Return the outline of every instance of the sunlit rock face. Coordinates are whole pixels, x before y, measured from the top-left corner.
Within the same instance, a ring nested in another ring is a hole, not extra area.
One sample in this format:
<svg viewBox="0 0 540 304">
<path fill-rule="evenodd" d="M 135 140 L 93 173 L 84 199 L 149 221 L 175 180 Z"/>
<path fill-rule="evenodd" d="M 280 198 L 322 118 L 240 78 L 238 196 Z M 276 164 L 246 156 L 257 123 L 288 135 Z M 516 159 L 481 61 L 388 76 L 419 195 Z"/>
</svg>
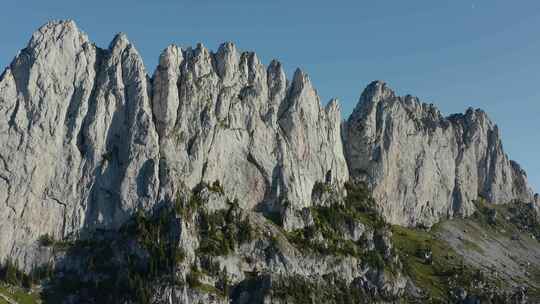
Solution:
<svg viewBox="0 0 540 304">
<path fill-rule="evenodd" d="M 5 208 L 0 208 L 0 256 L 19 257 L 23 265 L 39 254 L 35 240 L 42 234 L 48 233 L 58 238 L 81 232 L 82 228 L 116 227 L 136 208 L 149 209 L 155 202 L 159 188 L 158 171 L 159 150 L 157 133 L 152 120 L 148 81 L 141 58 L 124 35 L 118 35 L 107 50 L 96 48 L 72 21 L 48 23 L 34 33 L 27 47 L 18 54 L 0 80 L 0 137 L 0 156 L 2 160 L 0 190 Z"/>
<path fill-rule="evenodd" d="M 262 64 L 254 53 L 238 51 L 232 43 L 224 43 L 215 54 L 199 44 L 195 49 L 182 50 L 174 46 L 168 47 L 161 55 L 159 65 L 153 77 L 153 105 L 157 128 L 160 138 L 162 195 L 165 199 L 174 197 L 178 181 L 182 181 L 191 188 L 202 182 L 211 183 L 218 180 L 225 190 L 245 208 L 254 209 L 258 207 L 273 208 L 285 201 L 289 201 L 299 208 L 311 205 L 312 186 L 317 182 L 324 182 L 329 175 L 334 183 L 342 183 L 348 179 L 348 171 L 344 157 L 340 134 L 340 108 L 335 101 L 323 108 L 306 74 L 299 70 L 295 72 L 292 82 L 288 82 L 280 63 L 273 60 L 267 68 Z"/>
<path fill-rule="evenodd" d="M 410 96 L 399 97 L 383 82 L 377 81 L 372 83 L 365 89 L 355 110 L 344 125 L 344 132 L 345 149 L 351 177 L 367 180 L 372 187 L 374 196 L 383 214 L 389 222 L 402 225 L 423 225 L 430 226 L 443 218 L 459 215 L 468 216 L 474 211 L 473 201 L 481 197 L 492 203 L 508 203 L 514 200 L 529 201 L 533 200 L 533 195 L 527 184 L 527 178 L 524 171 L 504 153 L 498 128 L 482 110 L 469 109 L 463 114 L 457 114 L 445 117 L 431 104 L 421 103 L 417 98 Z"/>
<path fill-rule="evenodd" d="M 167 48 L 161 55 L 158 68 L 150 78 L 136 49 L 123 34 L 117 35 L 108 49 L 100 49 L 90 42 L 72 21 L 49 22 L 34 33 L 27 47 L 20 52 L 0 78 L 0 201 L 0 260 L 8 256 L 18 260 L 20 265 L 27 268 L 48 258 L 48 251 L 37 244 L 38 237 L 47 233 L 59 239 L 78 235 L 88 230 L 117 228 L 138 209 L 151 210 L 155 205 L 172 201 L 180 184 L 195 187 L 198 183 L 219 181 L 233 200 L 237 198 L 242 208 L 280 211 L 283 203 L 298 209 L 311 205 L 311 193 L 314 183 L 328 181 L 337 185 L 349 179 L 340 136 L 340 109 L 335 101 L 323 107 L 306 74 L 298 70 L 289 83 L 279 62 L 273 61 L 265 68 L 254 53 L 237 51 L 232 43 L 224 43 L 215 54 L 201 45 L 193 49 Z"/>
<path fill-rule="evenodd" d="M 75 238 L 97 229 L 116 229 L 137 210 L 150 211 L 156 206 L 173 202 L 181 189 L 192 189 L 201 183 L 212 184 L 218 182 L 231 201 L 236 199 L 244 210 L 280 214 L 285 230 L 300 228 L 309 220 L 304 211 L 315 203 L 312 198 L 315 184 L 325 183 L 340 191 L 349 177 L 366 180 L 371 187 L 380 211 L 391 224 L 429 226 L 445 217 L 471 214 L 474 209 L 473 201 L 481 197 L 493 203 L 507 203 L 513 200 L 533 201 L 524 171 L 504 153 L 497 128 L 480 109 L 444 118 L 434 106 L 421 103 L 412 96 L 399 97 L 381 81 L 368 85 L 351 117 L 342 124 L 339 104 L 334 100 L 323 106 L 307 75 L 298 69 L 288 81 L 280 62 L 274 61 L 265 67 L 253 52 L 240 52 L 232 43 L 223 43 L 215 53 L 201 45 L 191 48 L 167 47 L 161 54 L 158 66 L 150 78 L 136 49 L 123 34 L 117 35 L 107 49 L 99 49 L 70 21 L 49 22 L 35 32 L 26 48 L 19 53 L 0 78 L 0 259 L 11 256 L 27 269 L 48 259 L 49 251 L 36 243 L 39 237 L 47 233 L 58 239 Z"/>
</svg>

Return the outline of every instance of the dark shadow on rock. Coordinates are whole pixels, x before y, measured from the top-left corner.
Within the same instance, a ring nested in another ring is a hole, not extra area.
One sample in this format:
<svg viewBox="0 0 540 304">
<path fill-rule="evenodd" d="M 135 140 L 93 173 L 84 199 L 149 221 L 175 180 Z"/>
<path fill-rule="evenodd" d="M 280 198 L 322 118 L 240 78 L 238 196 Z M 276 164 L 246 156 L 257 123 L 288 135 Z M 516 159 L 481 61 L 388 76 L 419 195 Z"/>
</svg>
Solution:
<svg viewBox="0 0 540 304">
<path fill-rule="evenodd" d="M 174 268 L 183 259 L 182 248 L 178 247 L 180 235 L 180 220 L 172 209 L 164 207 L 156 210 L 151 216 L 145 216 L 142 212 L 136 214 L 131 218 L 118 230 L 95 230 L 87 233 L 87 238 L 71 242 L 64 242 L 53 245 L 64 253 L 55 266 L 54 272 L 51 279 L 45 284 L 42 294 L 43 303 L 122 303 L 128 301 L 135 303 L 149 303 L 152 293 L 149 282 L 157 279 L 169 281 L 175 285 Z"/>
</svg>

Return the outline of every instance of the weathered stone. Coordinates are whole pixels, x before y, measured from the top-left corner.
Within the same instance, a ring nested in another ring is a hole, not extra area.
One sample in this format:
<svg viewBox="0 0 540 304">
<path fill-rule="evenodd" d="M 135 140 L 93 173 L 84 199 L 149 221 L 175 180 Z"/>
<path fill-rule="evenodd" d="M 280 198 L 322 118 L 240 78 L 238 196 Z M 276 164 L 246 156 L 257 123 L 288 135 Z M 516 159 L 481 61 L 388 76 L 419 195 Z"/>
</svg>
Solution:
<svg viewBox="0 0 540 304">
<path fill-rule="evenodd" d="M 260 63 L 256 55 L 248 52 L 240 53 L 232 43 L 224 43 L 215 55 L 201 45 L 195 49 L 182 50 L 183 56 L 172 51 L 170 46 L 160 58 L 185 58 L 160 60 L 160 64 L 154 78 L 154 108 L 160 134 L 163 192 L 165 198 L 174 195 L 176 182 L 181 179 L 191 188 L 201 182 L 211 183 L 218 180 L 232 199 L 237 198 L 241 206 L 248 209 L 273 210 L 281 211 L 286 200 L 297 210 L 311 205 L 311 195 L 314 183 L 324 181 L 330 174 L 335 184 L 340 185 L 349 178 L 343 153 L 340 132 L 340 109 L 335 101 L 323 108 L 306 74 L 298 70 L 289 88 L 281 65 L 274 60 L 267 69 Z M 160 122 L 166 122 L 168 127 L 159 127 Z M 167 113 L 177 113 L 175 122 L 170 121 L 175 114 Z"/>
<path fill-rule="evenodd" d="M 0 80 L 0 140 L 3 144 L 0 153 L 2 160 L 0 190 L 5 208 L 0 208 L 0 257 L 10 256 L 19 260 L 21 266 L 30 267 L 40 254 L 36 241 L 39 236 L 47 233 L 58 239 L 82 232 L 86 229 L 118 227 L 136 208 L 149 208 L 154 204 L 158 190 L 158 139 L 152 119 L 147 78 L 141 58 L 124 35 L 118 35 L 107 50 L 99 49 L 89 42 L 87 36 L 79 31 L 73 21 L 47 23 L 34 34 L 27 47 L 19 53 Z"/>
<path fill-rule="evenodd" d="M 9 256 L 19 260 L 19 264 L 29 267 L 43 255 L 36 241 L 40 235 L 49 234 L 58 239 L 77 236 L 86 230 L 118 228 L 136 209 L 149 210 L 160 202 L 172 202 L 184 187 L 191 189 L 202 182 L 211 183 L 219 181 L 231 200 L 238 199 L 242 208 L 282 211 L 287 203 L 298 210 L 311 205 L 312 185 L 330 178 L 338 186 L 349 178 L 340 136 L 340 109 L 335 101 L 323 108 L 306 74 L 298 70 L 290 86 L 279 62 L 273 61 L 267 69 L 252 52 L 238 52 L 232 43 L 223 44 L 215 54 L 201 45 L 186 51 L 172 45 L 164 51 L 152 79 L 148 78 L 141 58 L 124 34 L 117 35 L 108 49 L 100 49 L 93 45 L 71 20 L 47 23 L 35 33 L 29 43 L 0 78 L 0 160 L 0 198 L 6 208 L 0 208 L 0 259 Z"/>
<path fill-rule="evenodd" d="M 187 200 L 192 189 L 201 184 L 219 185 L 219 193 L 207 189 L 199 193 L 208 211 L 222 210 L 237 199 L 240 207 L 249 212 L 249 221 L 263 221 L 257 212 L 281 215 L 286 231 L 313 225 L 314 221 L 308 209 L 314 205 L 333 205 L 344 197 L 343 183 L 351 178 L 368 180 L 381 212 L 393 224 L 429 226 L 446 216 L 469 215 L 474 210 L 472 202 L 480 196 L 493 203 L 507 203 L 514 200 L 533 201 L 538 206 L 538 197 L 532 198 L 524 171 L 504 154 L 497 128 L 481 110 L 469 110 L 464 114 L 443 117 L 434 106 L 423 104 L 412 96 L 398 97 L 383 82 L 375 82 L 367 88 L 351 117 L 342 127 L 339 103 L 335 99 L 323 106 L 308 76 L 298 69 L 289 82 L 282 67 L 275 59 L 266 68 L 254 53 L 238 51 L 233 43 L 225 43 L 214 53 L 201 45 L 187 49 L 171 46 L 164 50 L 152 78 L 148 77 L 141 58 L 124 34 L 117 35 L 107 50 L 92 44 L 72 21 L 49 22 L 41 27 L 0 77 L 0 143 L 0 261 L 10 256 L 26 269 L 47 262 L 51 251 L 36 244 L 40 235 L 49 234 L 56 239 L 75 238 L 97 229 L 117 229 L 138 209 L 147 211 L 180 199 Z M 257 256 L 255 265 L 264 265 L 269 272 L 325 275 L 322 263 L 318 259 L 300 261 L 294 254 L 295 248 L 285 247 L 282 256 Z M 184 234 L 181 240 L 188 261 L 195 262 L 198 240 L 191 224 L 196 219 L 183 219 L 180 229 Z M 365 241 L 367 249 L 375 249 L 374 232 L 361 224 L 355 223 L 342 228 L 345 239 Z M 355 260 L 340 261 L 339 268 L 350 284 L 362 271 Z M 379 245 L 387 259 L 391 254 L 390 236 L 381 236 Z M 405 283 L 390 287 L 383 276 L 379 288 L 398 294 Z M 232 256 L 227 265 L 239 268 L 232 275 L 242 276 L 243 269 Z M 168 291 L 189 296 L 184 290 Z M 250 248 L 259 255 L 263 248 Z"/>
<path fill-rule="evenodd" d="M 504 153 L 498 129 L 481 110 L 468 109 L 465 114 L 458 114 L 445 117 L 431 104 L 422 103 L 416 98 L 411 96 L 399 97 L 383 82 L 377 81 L 369 85 L 361 96 L 359 103 L 344 126 L 344 136 L 347 159 L 351 177 L 367 180 L 373 189 L 373 194 L 383 215 L 391 223 L 410 226 L 419 225 L 431 226 L 442 218 L 458 215 L 469 216 L 474 210 L 473 201 L 482 197 L 492 203 L 508 203 L 514 200 L 529 201 L 533 199 L 524 171 Z"/>
</svg>

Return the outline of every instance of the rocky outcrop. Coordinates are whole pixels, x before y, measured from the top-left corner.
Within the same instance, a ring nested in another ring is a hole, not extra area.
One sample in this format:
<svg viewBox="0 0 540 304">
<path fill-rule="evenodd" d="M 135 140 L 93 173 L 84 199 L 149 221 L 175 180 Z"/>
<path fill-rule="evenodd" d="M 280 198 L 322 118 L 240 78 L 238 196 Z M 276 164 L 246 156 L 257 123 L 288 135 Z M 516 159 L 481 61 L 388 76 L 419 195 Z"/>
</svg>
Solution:
<svg viewBox="0 0 540 304">
<path fill-rule="evenodd" d="M 421 225 L 431 226 L 442 218 L 458 215 L 469 216 L 474 210 L 473 201 L 481 197 L 492 203 L 508 203 L 514 200 L 533 201 L 532 191 L 528 187 L 526 173 L 504 153 L 498 128 L 493 124 L 482 110 L 468 109 L 465 113 L 443 117 L 437 108 L 430 104 L 421 103 L 417 98 L 410 96 L 399 97 L 383 82 L 378 81 L 370 84 L 363 93 L 355 110 L 344 125 L 344 136 L 346 154 L 351 177 L 366 180 L 372 186 L 373 194 L 385 218 L 391 223 L 410 226 Z"/>
<path fill-rule="evenodd" d="M 238 199 L 243 208 L 280 213 L 287 201 L 296 209 L 311 205 L 311 193 L 315 182 L 343 183 L 349 178 L 340 135 L 340 108 L 334 100 L 323 108 L 306 74 L 298 70 L 289 84 L 279 62 L 273 61 L 267 69 L 253 53 L 237 51 L 233 44 L 225 42 L 215 54 L 202 46 L 183 50 L 175 46 L 168 47 L 163 53 L 153 78 L 148 77 L 141 58 L 124 34 L 117 35 L 108 49 L 101 49 L 92 44 L 71 20 L 47 23 L 35 33 L 28 45 L 15 59 L 0 79 L 0 172 L 0 258 L 11 256 L 27 269 L 37 260 L 48 258 L 36 243 L 40 235 L 48 234 L 57 239 L 76 237 L 86 230 L 118 228 L 136 209 L 149 210 L 159 202 L 173 202 L 180 186 L 194 187 L 202 182 L 219 182 L 232 199 Z"/>
<path fill-rule="evenodd" d="M 191 188 L 202 182 L 210 184 L 218 180 L 231 199 L 238 199 L 242 208 L 280 212 L 285 202 L 291 202 L 295 209 L 310 206 L 312 190 L 316 182 L 343 183 L 348 179 L 348 172 L 343 152 L 340 134 L 340 107 L 334 100 L 323 108 L 306 74 L 298 69 L 289 85 L 280 63 L 273 60 L 267 69 L 252 52 L 239 53 L 232 43 L 224 43 L 215 54 L 199 44 L 195 49 L 182 50 L 174 46 L 168 47 L 160 57 L 160 63 L 154 76 L 153 104 L 160 140 L 162 198 L 169 201 L 173 198 L 181 181 Z"/>
<path fill-rule="evenodd" d="M 57 289 L 69 295 L 66 301 L 80 302 L 92 297 L 99 303 L 164 302 L 184 303 L 323 302 L 334 303 L 366 301 L 391 302 L 406 296 L 421 299 L 426 288 L 403 262 L 422 260 L 423 268 L 450 256 L 441 238 L 422 231 L 387 225 L 430 226 L 444 218 L 471 215 L 479 198 L 495 204 L 523 201 L 527 209 L 512 204 L 514 226 L 538 238 L 539 197 L 529 189 L 525 172 L 504 153 L 497 126 L 479 109 L 445 117 L 432 105 L 428 105 L 411 96 L 399 97 L 381 81 L 369 85 L 349 119 L 342 123 L 339 105 L 335 99 L 323 106 L 307 75 L 298 69 L 289 82 L 278 60 L 264 66 L 254 53 L 238 51 L 232 43 L 225 43 L 214 53 L 200 44 L 193 48 L 166 47 L 151 78 L 146 73 L 142 59 L 124 34 L 117 35 L 106 50 L 94 46 L 72 21 L 58 21 L 43 25 L 0 77 L 0 263 L 11 259 L 27 273 L 36 266 L 46 266 L 48 297 Z M 494 226 L 500 217 L 494 209 L 484 215 L 480 211 L 473 218 Z M 455 294 L 467 298 L 466 289 Z M 423 248 L 430 240 L 435 248 Z"/>
<path fill-rule="evenodd" d="M 0 158 L 2 162 L 0 169 L 0 198 L 2 205 L 0 209 L 0 257 L 18 258 L 19 264 L 28 267 L 35 262 L 36 256 L 42 256 L 36 241 L 40 235 L 49 234 L 58 239 L 89 229 L 118 227 L 136 208 L 149 209 L 155 202 L 159 186 L 158 175 L 159 146 L 157 133 L 153 123 L 149 94 L 149 85 L 143 63 L 137 52 L 124 35 L 118 35 L 107 50 L 99 49 L 89 42 L 87 36 L 79 31 L 73 21 L 48 23 L 34 33 L 27 47 L 19 53 L 0 79 Z"/>
<path fill-rule="evenodd" d="M 279 215 L 283 227 L 288 231 L 304 227 L 313 221 L 306 207 L 318 204 L 317 185 L 337 189 L 334 201 L 345 195 L 341 185 L 351 177 L 369 181 L 381 211 L 390 223 L 406 225 L 430 225 L 447 216 L 472 214 L 474 200 L 481 196 L 493 203 L 506 203 L 516 199 L 526 201 L 532 200 L 524 171 L 504 154 L 497 127 L 479 110 L 469 110 L 464 114 L 443 117 L 435 107 L 420 103 L 414 96 L 398 97 L 383 83 L 375 82 L 367 88 L 353 114 L 342 127 L 339 103 L 335 99 L 323 106 L 307 75 L 298 69 L 288 81 L 280 63 L 274 60 L 266 68 L 252 52 L 241 52 L 231 43 L 225 43 L 214 53 L 202 45 L 186 49 L 170 46 L 164 50 L 152 78 L 148 76 L 141 58 L 124 34 L 117 35 L 107 50 L 98 48 L 70 21 L 49 22 L 34 33 L 27 47 L 20 52 L 0 78 L 0 204 L 0 259 L 10 255 L 26 268 L 47 258 L 49 253 L 36 244 L 40 235 L 49 234 L 56 239 L 77 238 L 87 231 L 118 228 L 137 210 L 153 210 L 155 206 L 174 202 L 181 188 L 192 189 L 201 184 L 216 184 L 244 209 Z"/>
<path fill-rule="evenodd" d="M 152 215 L 138 214 L 121 228 L 122 233 L 96 233 L 93 239 L 73 243 L 59 259 L 56 270 L 59 274 L 49 283 L 47 295 L 61 292 L 61 296 L 51 301 L 46 297 L 44 302 L 136 303 L 305 303 L 393 303 L 404 295 L 408 278 L 403 275 L 396 253 L 389 247 L 391 234 L 388 227 L 379 227 L 377 234 L 369 222 L 362 223 L 362 218 L 336 217 L 335 227 L 320 224 L 327 221 L 322 218 L 305 230 L 286 232 L 258 213 L 240 208 L 239 204 L 227 200 L 227 193 L 217 187 L 207 186 L 193 191 L 180 191 L 175 205 L 159 206 Z M 352 231 L 347 231 L 343 235 L 336 233 L 332 241 L 323 237 L 330 230 L 337 232 L 344 226 L 356 227 L 357 239 L 351 242 Z M 319 237 L 303 239 L 301 232 L 311 231 Z M 337 204 L 324 210 L 339 208 Z"/>
</svg>

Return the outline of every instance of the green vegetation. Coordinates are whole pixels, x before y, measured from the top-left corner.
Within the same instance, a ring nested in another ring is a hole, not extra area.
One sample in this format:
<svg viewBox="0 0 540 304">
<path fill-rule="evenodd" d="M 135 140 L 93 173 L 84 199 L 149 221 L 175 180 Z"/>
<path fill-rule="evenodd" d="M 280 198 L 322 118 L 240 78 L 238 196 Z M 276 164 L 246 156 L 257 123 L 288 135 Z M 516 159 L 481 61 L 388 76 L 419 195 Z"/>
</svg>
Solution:
<svg viewBox="0 0 540 304">
<path fill-rule="evenodd" d="M 433 303 L 446 303 L 450 297 L 450 291 L 456 287 L 463 287 L 473 294 L 481 295 L 482 291 L 476 289 L 476 286 L 486 285 L 495 288 L 499 287 L 500 282 L 489 281 L 481 271 L 465 265 L 463 259 L 444 241 L 439 239 L 435 236 L 437 229 L 435 226 L 431 231 L 416 229 L 410 229 L 398 226 L 393 226 L 393 242 L 403 263 L 405 273 L 411 277 L 417 286 L 423 290 L 426 294 L 426 299 Z M 428 261 L 425 254 L 428 250 L 431 254 L 431 259 Z"/>
<path fill-rule="evenodd" d="M 211 213 L 201 210 L 199 217 L 199 229 L 201 237 L 201 243 L 198 252 L 202 254 L 213 256 L 227 255 L 234 251 L 237 245 L 251 241 L 254 237 L 254 232 L 247 218 L 243 217 L 237 201 L 229 202 L 229 210 L 219 210 Z"/>
<path fill-rule="evenodd" d="M 121 229 L 119 234 L 102 235 L 98 233 L 90 238 L 70 243 L 66 251 L 66 255 L 75 257 L 85 268 L 81 272 L 94 274 L 90 280 L 79 273 L 66 273 L 52 282 L 52 288 L 48 289 L 44 298 L 51 303 L 59 302 L 68 295 L 86 293 L 91 295 L 96 302 L 113 303 L 129 300 L 138 303 L 148 303 L 153 293 L 148 282 L 157 280 L 175 285 L 182 285 L 186 283 L 201 291 L 221 295 L 228 292 L 229 284 L 228 279 L 213 261 L 212 257 L 231 253 L 238 245 L 251 240 L 255 237 L 255 232 L 235 201 L 229 203 L 229 209 L 212 212 L 206 211 L 199 193 L 195 192 L 187 200 L 178 195 L 174 204 L 160 208 L 151 216 L 139 210 Z M 177 265 L 186 259 L 186 251 L 179 246 L 180 219 L 193 223 L 201 235 L 201 242 L 197 252 L 203 268 L 199 270 L 193 269 L 184 282 L 182 278 L 176 275 Z M 207 273 L 220 278 L 219 288 L 201 283 L 201 276 Z M 55 246 L 59 243 L 47 235 L 41 238 L 43 246 Z M 215 193 L 223 191 L 218 181 L 210 186 Z"/>
<path fill-rule="evenodd" d="M 38 238 L 38 242 L 40 246 L 46 247 L 50 247 L 55 244 L 53 243 L 55 242 L 53 238 L 53 237 L 48 234 L 44 234 Z"/>
<path fill-rule="evenodd" d="M 40 303 L 40 296 L 39 294 L 17 286 L 9 285 L 4 285 L 0 284 L 0 294 L 4 295 L 10 299 L 15 301 L 20 304 L 33 304 Z M 4 303 L 9 304 L 4 299 L 0 297 L 0 304 Z"/>
<path fill-rule="evenodd" d="M 540 240 L 540 218 L 537 213 L 532 204 L 528 204 L 517 202 L 516 203 L 508 205 L 508 211 L 510 215 L 510 220 L 519 230 L 523 232 L 527 232 L 534 236 L 538 240 Z"/>
<path fill-rule="evenodd" d="M 367 250 L 363 256 L 362 261 L 367 265 L 380 270 L 385 268 L 386 264 L 382 256 L 378 251 L 374 250 L 369 250 L 368 252 Z"/>
<path fill-rule="evenodd" d="M 224 195 L 224 190 L 219 181 L 220 180 L 215 180 L 211 185 L 207 186 L 208 190 L 212 192 L 218 193 Z"/>
<path fill-rule="evenodd" d="M 45 235 L 41 235 L 38 239 L 38 244 L 43 247 L 50 247 L 57 251 L 64 251 L 70 248 L 74 245 L 74 242 L 67 240 L 57 240 L 53 238 L 54 237 L 49 234 L 43 234 Z"/>
<path fill-rule="evenodd" d="M 230 296 L 243 288 L 265 288 L 272 298 L 284 300 L 288 303 L 349 303 L 364 302 L 371 297 L 362 287 L 340 281 L 339 276 L 331 274 L 318 278 L 307 279 L 297 276 L 254 275 L 232 288 L 228 275 L 220 266 L 218 257 L 233 254 L 240 245 L 255 240 L 259 234 L 236 201 L 228 201 L 228 209 L 208 211 L 198 191 L 189 196 L 178 195 L 174 203 L 156 210 L 151 216 L 140 210 L 116 233 L 98 232 L 87 239 L 78 241 L 56 240 L 49 234 L 42 235 L 38 241 L 40 246 L 61 250 L 84 268 L 77 272 L 67 272 L 55 277 L 51 266 L 40 268 L 27 275 L 19 271 L 17 265 L 8 260 L 0 269 L 0 280 L 16 288 L 8 291 L 0 285 L 0 292 L 24 304 L 27 299 L 36 299 L 36 295 L 25 293 L 23 287 L 30 287 L 42 278 L 51 278 L 42 296 L 46 303 L 58 303 L 69 295 L 91 295 L 93 301 L 99 303 L 113 303 L 120 302 L 149 303 L 154 292 L 149 282 L 155 281 L 178 286 L 186 285 L 194 290 L 223 297 Z M 375 203 L 366 185 L 347 183 L 347 197 L 331 205 L 309 207 L 313 225 L 290 232 L 282 231 L 289 242 L 301 251 L 336 256 L 353 256 L 359 258 L 363 265 L 391 275 L 401 271 L 410 277 L 425 294 L 421 301 L 428 303 L 445 303 L 453 301 L 452 292 L 456 287 L 462 287 L 470 294 L 482 296 L 483 290 L 500 288 L 502 283 L 486 277 L 481 271 L 465 265 L 463 260 L 448 243 L 438 238 L 437 226 L 431 230 L 406 228 L 397 226 L 390 227 L 379 214 Z M 480 200 L 472 219 L 484 228 L 494 230 L 504 229 L 510 233 L 523 230 L 540 237 L 540 229 L 536 212 L 527 205 L 491 206 Z M 179 245 L 180 221 L 185 221 L 200 234 L 200 243 L 196 251 L 197 262 L 185 276 L 176 274 L 178 264 L 185 262 L 187 252 Z M 265 250 L 268 257 L 275 256 L 285 244 L 283 234 L 264 236 L 269 243 Z M 343 234 L 364 229 L 358 226 L 365 226 L 374 236 L 365 236 L 357 241 L 350 240 Z M 204 185 L 210 192 L 224 194 L 223 186 L 217 181 L 209 185 Z M 481 252 L 481 248 L 472 241 L 463 240 L 462 245 L 467 249 Z M 317 183 L 313 191 L 327 192 L 332 191 L 327 184 Z M 281 214 L 269 214 L 276 224 L 281 226 Z M 391 236 L 393 247 L 386 241 Z"/>
<path fill-rule="evenodd" d="M 32 291 L 32 286 L 39 281 L 48 277 L 50 274 L 45 267 L 37 268 L 28 274 L 27 274 L 20 270 L 17 264 L 8 259 L 0 267 L 0 294 L 1 294 L 21 304 L 29 304 L 38 303 L 39 294 Z M 0 297 L 0 303 L 6 302 Z"/>
<path fill-rule="evenodd" d="M 2 264 L 0 264 L 0 282 L 14 286 L 12 287 L 32 288 L 33 285 L 44 279 L 50 278 L 52 275 L 52 265 L 46 265 L 39 267 L 35 268 L 28 274 L 20 270 L 17 263 L 12 262 L 9 258 Z"/>
<path fill-rule="evenodd" d="M 379 268 L 383 268 L 384 264 L 379 262 L 382 260 L 380 253 L 366 251 L 364 242 L 361 241 L 355 242 L 343 238 L 343 230 L 361 223 L 369 227 L 373 230 L 386 229 L 387 226 L 382 217 L 377 213 L 375 203 L 371 197 L 365 184 L 359 184 L 355 185 L 350 183 L 346 185 L 348 194 L 343 203 L 329 206 L 314 206 L 309 209 L 314 221 L 314 225 L 288 233 L 287 237 L 291 243 L 302 250 L 313 250 L 325 255 L 332 254 L 363 257 L 369 265 Z M 318 235 L 322 236 L 323 241 L 319 241 Z"/>
<path fill-rule="evenodd" d="M 379 213 L 376 206 L 375 200 L 371 196 L 371 194 L 366 184 L 362 183 L 356 184 L 346 182 L 345 187 L 347 191 L 347 196 L 345 199 L 345 206 L 348 206 L 351 210 L 352 214 L 363 222 L 363 223 L 376 229 L 382 228 L 387 225 Z"/>
<path fill-rule="evenodd" d="M 174 209 L 177 215 L 181 216 L 185 220 L 190 220 L 195 213 L 200 209 L 203 204 L 202 200 L 198 192 L 196 192 L 189 196 L 189 200 L 185 200 L 179 193 L 174 203 Z"/>
<path fill-rule="evenodd" d="M 190 288 L 196 288 L 198 287 L 203 284 L 200 282 L 200 278 L 201 278 L 203 274 L 195 267 L 192 267 L 190 272 L 186 275 L 186 282 Z"/>
<path fill-rule="evenodd" d="M 27 276 L 24 272 L 20 271 L 17 264 L 8 259 L 0 268 L 0 280 L 8 284 L 14 285 L 18 286 L 22 284 L 22 282 L 27 280 L 26 278 Z"/>
<path fill-rule="evenodd" d="M 482 227 L 491 231 L 495 230 L 506 235 L 511 236 L 519 232 L 527 233 L 535 237 L 535 239 L 540 240 L 540 218 L 532 205 L 516 201 L 509 204 L 500 205 L 488 204 L 484 199 L 480 199 L 475 202 L 476 210 L 471 218 Z"/>
<path fill-rule="evenodd" d="M 145 249 L 149 257 L 148 262 L 149 269 L 148 270 L 150 277 L 156 277 L 165 272 L 172 272 L 177 264 L 184 258 L 185 254 L 182 248 L 178 248 L 178 243 L 174 236 L 173 223 L 176 220 L 174 212 L 168 209 L 163 209 L 155 216 L 151 218 L 146 217 L 142 211 L 137 212 L 132 223 L 126 226 L 125 229 L 129 235 L 135 236 L 140 246 Z"/>
<path fill-rule="evenodd" d="M 484 228 L 493 230 L 496 229 L 506 229 L 510 228 L 504 218 L 505 214 L 504 206 L 500 205 L 489 205 L 482 197 L 476 201 L 474 203 L 476 209 L 471 218 L 480 225 Z"/>
<path fill-rule="evenodd" d="M 129 300 L 138 303 L 149 303 L 152 293 L 148 282 L 155 279 L 165 280 L 173 284 L 177 283 L 174 272 L 176 265 L 184 260 L 185 256 L 184 250 L 178 246 L 177 218 L 174 208 L 163 207 L 152 216 L 148 216 L 142 211 L 137 212 L 130 221 L 120 229 L 120 233 L 112 237 L 98 234 L 88 239 L 73 242 L 66 251 L 66 255 L 76 258 L 85 268 L 79 273 L 75 272 L 67 272 L 51 281 L 50 287 L 44 291 L 44 301 L 52 303 L 59 303 L 68 295 L 85 293 L 92 296 L 95 301 L 101 303 L 115 303 Z M 89 278 L 80 273 L 91 273 L 95 274 Z"/>
<path fill-rule="evenodd" d="M 190 272 L 186 276 L 186 282 L 190 288 L 197 290 L 203 293 L 213 294 L 223 298 L 227 295 L 228 291 L 228 285 L 222 285 L 223 290 L 218 289 L 214 286 L 207 284 L 201 282 L 201 278 L 205 275 L 204 272 L 200 270 L 195 267 L 192 267 Z"/>
<path fill-rule="evenodd" d="M 300 276 L 295 275 L 287 276 L 273 276 L 266 274 L 251 273 L 247 275 L 246 279 L 240 283 L 236 289 L 236 296 L 242 294 L 242 291 L 247 291 L 252 294 L 256 291 L 270 297 L 270 301 L 277 301 L 278 300 L 293 304 L 352 303 L 367 303 L 371 296 L 362 292 L 364 291 L 356 286 L 348 285 L 333 274 L 329 274 L 319 279 L 308 280 Z M 232 295 L 234 300 L 235 294 Z"/>
<path fill-rule="evenodd" d="M 312 192 L 320 194 L 324 193 L 328 193 L 332 192 L 332 187 L 327 183 L 325 183 L 318 181 L 314 184 Z"/>
</svg>

